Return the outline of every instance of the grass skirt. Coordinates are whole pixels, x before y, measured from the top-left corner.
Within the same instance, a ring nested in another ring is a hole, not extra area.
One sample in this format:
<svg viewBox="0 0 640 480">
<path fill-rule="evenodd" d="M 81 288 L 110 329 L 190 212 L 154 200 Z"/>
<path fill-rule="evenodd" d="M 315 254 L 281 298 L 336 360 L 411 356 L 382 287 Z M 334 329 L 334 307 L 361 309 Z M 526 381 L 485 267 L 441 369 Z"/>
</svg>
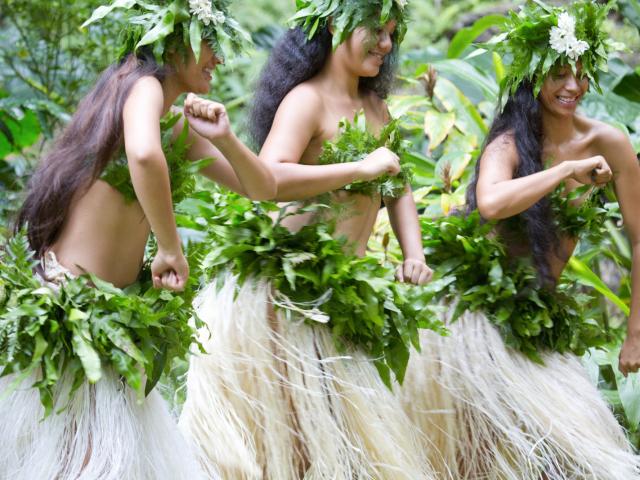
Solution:
<svg viewBox="0 0 640 480">
<path fill-rule="evenodd" d="M 0 437 L 0 478 L 15 480 L 188 480 L 205 478 L 192 452 L 183 438 L 159 393 L 154 390 L 140 405 L 133 391 L 121 382 L 118 376 L 105 369 L 103 378 L 94 385 L 85 382 L 74 394 L 68 407 L 43 419 L 44 412 L 37 389 L 31 387 L 33 377 L 24 382 L 18 390 L 3 399 L 3 394 L 15 377 L 11 375 L 0 379 L 0 423 L 3 431 Z M 58 409 L 66 404 L 58 402 Z"/>
<path fill-rule="evenodd" d="M 505 345 L 500 335 L 483 314 L 467 312 L 450 325 L 451 335 L 444 338 L 426 330 L 421 333 L 422 354 L 412 356 L 401 394 L 405 409 L 424 434 L 431 452 L 434 448 L 441 454 L 430 459 L 441 478 L 468 479 L 535 480 L 539 479 L 562 480 L 568 479 L 629 480 L 640 478 L 638 457 L 632 454 L 623 432 L 605 401 L 588 378 L 578 358 L 574 355 L 553 353 L 542 354 L 545 365 L 539 365 Z M 454 310 L 447 307 L 445 317 Z"/>
<path fill-rule="evenodd" d="M 337 352 L 328 330 L 323 326 L 314 327 L 285 317 L 282 310 L 274 311 L 270 304 L 270 286 L 266 281 L 248 281 L 238 289 L 236 279 L 229 274 L 222 285 L 210 284 L 196 299 L 196 311 L 208 327 L 200 331 L 200 339 L 208 354 L 192 356 L 187 383 L 187 397 L 180 420 L 180 428 L 197 443 L 206 462 L 219 465 L 223 478 L 287 480 L 300 479 L 436 479 L 427 465 L 415 431 L 401 408 L 398 400 L 382 383 L 373 364 L 362 354 L 353 351 L 344 357 Z"/>
</svg>

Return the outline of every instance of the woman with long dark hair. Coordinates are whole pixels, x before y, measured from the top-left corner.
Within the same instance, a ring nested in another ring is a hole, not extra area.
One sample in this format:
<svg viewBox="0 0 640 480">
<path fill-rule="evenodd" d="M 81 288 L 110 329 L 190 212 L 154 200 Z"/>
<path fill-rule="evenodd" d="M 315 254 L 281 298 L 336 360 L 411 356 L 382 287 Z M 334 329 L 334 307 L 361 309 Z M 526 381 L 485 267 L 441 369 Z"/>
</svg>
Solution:
<svg viewBox="0 0 640 480">
<path fill-rule="evenodd" d="M 231 478 L 295 479 L 300 478 L 434 478 L 416 442 L 416 437 L 399 404 L 378 375 L 373 362 L 362 349 L 347 343 L 345 352 L 337 349 L 327 323 L 333 321 L 321 312 L 332 300 L 330 291 L 314 305 L 296 303 L 271 287 L 270 278 L 263 278 L 259 262 L 254 262 L 254 268 L 240 280 L 233 274 L 203 290 L 197 302 L 197 312 L 209 328 L 200 337 L 207 354 L 192 357 L 187 382 L 187 398 L 179 421 L 182 428 L 200 447 L 203 455 Z M 298 206 L 309 207 L 318 195 L 330 193 L 323 201 L 330 207 L 330 214 L 308 210 L 297 214 L 294 206 L 280 223 L 294 232 L 309 232 L 314 224 L 336 220 L 335 235 L 346 238 L 347 248 L 362 256 L 380 207 L 381 193 L 361 194 L 338 190 L 356 181 L 372 180 L 382 173 L 398 174 L 400 168 L 396 154 L 383 146 L 372 152 L 353 152 L 353 162 L 318 164 L 321 151 L 331 147 L 326 143 L 339 136 L 341 119 L 352 119 L 357 111 L 364 110 L 369 128 L 377 132 L 390 120 L 384 101 L 390 89 L 397 46 L 404 32 L 403 2 L 392 2 L 391 10 L 383 14 L 382 1 L 323 2 L 313 0 L 299 4 L 296 19 L 304 25 L 289 30 L 272 51 L 258 83 L 251 119 L 251 129 L 262 159 L 272 167 L 278 183 L 278 200 L 302 200 Z M 423 285 L 432 276 L 423 255 L 415 204 L 409 187 L 403 183 L 397 197 L 384 197 L 404 253 L 404 262 L 396 273 L 401 281 Z M 319 274 L 330 275 L 332 264 L 323 265 L 323 258 L 290 244 L 290 270 L 309 260 Z M 393 309 L 394 297 L 357 299 L 359 292 L 353 291 L 354 313 L 358 302 L 372 302 L 366 307 L 376 311 L 385 302 Z M 219 419 L 218 412 L 226 412 L 228 428 Z M 225 449 L 216 449 L 216 442 L 222 438 Z M 355 327 L 363 320 L 352 314 Z M 381 278 L 370 278 L 371 283 L 388 281 Z M 391 329 L 384 318 L 375 319 Z"/>
<path fill-rule="evenodd" d="M 459 479 L 498 478 L 511 479 L 640 478 L 640 460 L 633 454 L 617 421 L 580 362 L 579 354 L 591 346 L 600 346 L 604 328 L 593 321 L 573 286 L 557 285 L 581 234 L 602 224 L 601 209 L 579 210 L 600 193 L 595 189 L 612 180 L 634 251 L 633 299 L 628 338 L 622 353 L 621 368 L 627 370 L 633 359 L 640 287 L 637 281 L 640 223 L 633 209 L 640 203 L 640 167 L 627 135 L 613 127 L 580 115 L 576 108 L 592 82 L 597 88 L 597 66 L 606 64 L 607 40 L 600 27 L 609 8 L 579 1 L 566 8 L 550 8 L 539 2 L 510 17 L 502 43 L 513 59 L 503 87 L 508 100 L 495 116 L 468 190 L 469 216 L 476 208 L 485 220 L 497 222 L 496 231 L 507 252 L 495 254 L 509 260 L 502 263 L 508 270 L 494 270 L 483 285 L 451 290 L 447 313 L 452 336 L 446 339 L 425 333 L 422 339 L 423 354 L 412 359 L 403 393 L 406 409 L 422 430 L 430 446 L 436 445 L 442 455 L 434 460 L 440 473 Z M 488 285 L 499 285 L 503 275 L 510 280 L 514 292 L 500 300 Z M 458 307 L 483 289 L 490 291 L 482 303 L 477 296 L 465 311 Z M 590 185 L 592 192 L 573 191 Z M 566 221 L 576 210 L 571 224 Z"/>
<path fill-rule="evenodd" d="M 4 428 L 0 448 L 0 478 L 117 479 L 201 478 L 200 468 L 186 446 L 160 394 L 151 390 L 165 366 L 179 353 L 186 354 L 192 338 L 187 322 L 189 310 L 177 296 L 148 289 L 120 290 L 138 281 L 151 231 L 158 245 L 150 267 L 153 287 L 177 292 L 186 288 L 189 272 L 174 218 L 172 198 L 185 195 L 192 182 L 191 161 L 212 157 L 210 165 L 197 164 L 206 176 L 255 199 L 275 196 L 276 186 L 272 172 L 232 134 L 223 105 L 188 95 L 184 107 L 184 118 L 171 106 L 182 92 L 207 93 L 213 71 L 220 62 L 219 35 L 239 39 L 224 2 L 176 2 L 172 4 L 120 2 L 97 9 L 88 24 L 103 17 L 116 7 L 127 9 L 122 58 L 103 73 L 34 173 L 16 227 L 27 231 L 28 242 L 39 263 L 40 288 L 28 268 L 22 279 L 34 291 L 19 288 L 18 282 L 4 285 L 12 296 L 2 311 L 2 341 L 4 374 L 0 398 L 0 420 Z M 19 325 L 7 338 L 5 324 Z M 38 302 L 38 308 L 27 310 L 28 302 Z M 2 273 L 17 267 L 6 263 Z M 163 15 L 150 17 L 146 9 Z M 173 24 L 170 32 L 165 26 L 169 19 Z M 17 240 L 10 251 L 19 251 Z M 37 339 L 32 350 L 30 337 Z"/>
</svg>

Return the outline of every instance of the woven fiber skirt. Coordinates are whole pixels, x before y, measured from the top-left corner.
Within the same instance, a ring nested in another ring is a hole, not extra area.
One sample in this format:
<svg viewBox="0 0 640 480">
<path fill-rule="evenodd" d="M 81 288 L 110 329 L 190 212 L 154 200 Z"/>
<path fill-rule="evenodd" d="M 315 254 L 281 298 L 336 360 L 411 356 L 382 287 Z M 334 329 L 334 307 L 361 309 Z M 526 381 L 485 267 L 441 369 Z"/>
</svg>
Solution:
<svg viewBox="0 0 640 480">
<path fill-rule="evenodd" d="M 442 337 L 427 331 L 421 332 L 422 354 L 412 356 L 401 393 L 405 410 L 424 434 L 425 451 L 439 453 L 430 458 L 440 478 L 467 479 L 536 480 L 540 479 L 561 480 L 569 479 L 630 480 L 639 478 L 640 459 L 633 454 L 623 432 L 604 399 L 588 378 L 579 358 L 570 354 L 548 353 L 541 355 L 545 365 L 536 364 L 520 353 L 506 346 L 497 330 L 482 313 L 465 312 L 456 322 L 447 322 L 451 332 L 450 337 Z M 443 320 L 449 321 L 453 306 L 442 304 Z"/>
<path fill-rule="evenodd" d="M 415 430 L 400 405 L 399 399 L 382 383 L 372 362 L 359 351 L 338 352 L 327 327 L 304 324 L 299 313 L 273 309 L 269 282 L 249 280 L 240 286 L 231 274 L 211 284 L 196 299 L 196 311 L 207 326 L 200 331 L 200 340 L 207 353 L 194 355 L 191 360 L 187 383 L 187 398 L 180 420 L 180 428 L 199 446 L 204 462 L 219 465 L 223 478 L 285 480 L 304 479 L 435 479 Z"/>
</svg>

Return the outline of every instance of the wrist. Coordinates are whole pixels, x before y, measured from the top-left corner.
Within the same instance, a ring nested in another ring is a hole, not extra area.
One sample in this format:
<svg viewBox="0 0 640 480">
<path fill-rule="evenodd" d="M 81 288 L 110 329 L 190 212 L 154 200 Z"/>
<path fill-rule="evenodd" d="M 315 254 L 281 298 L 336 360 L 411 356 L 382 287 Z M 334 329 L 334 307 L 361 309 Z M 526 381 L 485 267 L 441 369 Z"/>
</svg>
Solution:
<svg viewBox="0 0 640 480">
<path fill-rule="evenodd" d="M 158 250 L 163 252 L 163 254 L 170 256 L 177 256 L 182 255 L 182 249 L 181 240 L 179 236 L 176 231 L 176 235 L 174 237 L 161 242 L 158 238 L 157 240 L 158 246 Z"/>
<path fill-rule="evenodd" d="M 222 151 L 227 149 L 232 148 L 236 140 L 234 133 L 230 130 L 226 134 L 209 139 L 212 144 L 217 148 Z"/>
<path fill-rule="evenodd" d="M 563 181 L 570 178 L 574 175 L 574 166 L 573 161 L 569 160 L 566 160 L 562 162 L 559 166 L 561 169 L 562 175 L 562 179 Z"/>
</svg>

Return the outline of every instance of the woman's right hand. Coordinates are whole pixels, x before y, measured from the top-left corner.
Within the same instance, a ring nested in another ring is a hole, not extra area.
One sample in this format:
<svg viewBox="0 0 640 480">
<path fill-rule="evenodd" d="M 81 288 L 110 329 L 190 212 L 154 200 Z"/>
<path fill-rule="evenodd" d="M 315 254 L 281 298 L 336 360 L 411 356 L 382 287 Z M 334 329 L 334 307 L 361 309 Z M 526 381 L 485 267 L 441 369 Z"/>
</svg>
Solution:
<svg viewBox="0 0 640 480">
<path fill-rule="evenodd" d="M 395 176 L 400 172 L 400 164 L 398 155 L 385 147 L 380 147 L 371 153 L 362 160 L 358 162 L 357 177 L 357 181 L 370 181 L 384 174 Z"/>
<path fill-rule="evenodd" d="M 571 168 L 571 172 L 570 177 L 582 184 L 587 184 L 604 185 L 612 179 L 612 172 L 604 157 L 600 155 L 598 155 L 582 160 L 572 160 L 567 162 Z"/>
<path fill-rule="evenodd" d="M 151 265 L 151 269 L 153 284 L 154 288 L 162 288 L 174 291 L 182 291 L 185 287 L 188 279 L 189 271 L 189 267 L 185 257 L 181 251 L 171 252 L 159 248 Z"/>
</svg>

